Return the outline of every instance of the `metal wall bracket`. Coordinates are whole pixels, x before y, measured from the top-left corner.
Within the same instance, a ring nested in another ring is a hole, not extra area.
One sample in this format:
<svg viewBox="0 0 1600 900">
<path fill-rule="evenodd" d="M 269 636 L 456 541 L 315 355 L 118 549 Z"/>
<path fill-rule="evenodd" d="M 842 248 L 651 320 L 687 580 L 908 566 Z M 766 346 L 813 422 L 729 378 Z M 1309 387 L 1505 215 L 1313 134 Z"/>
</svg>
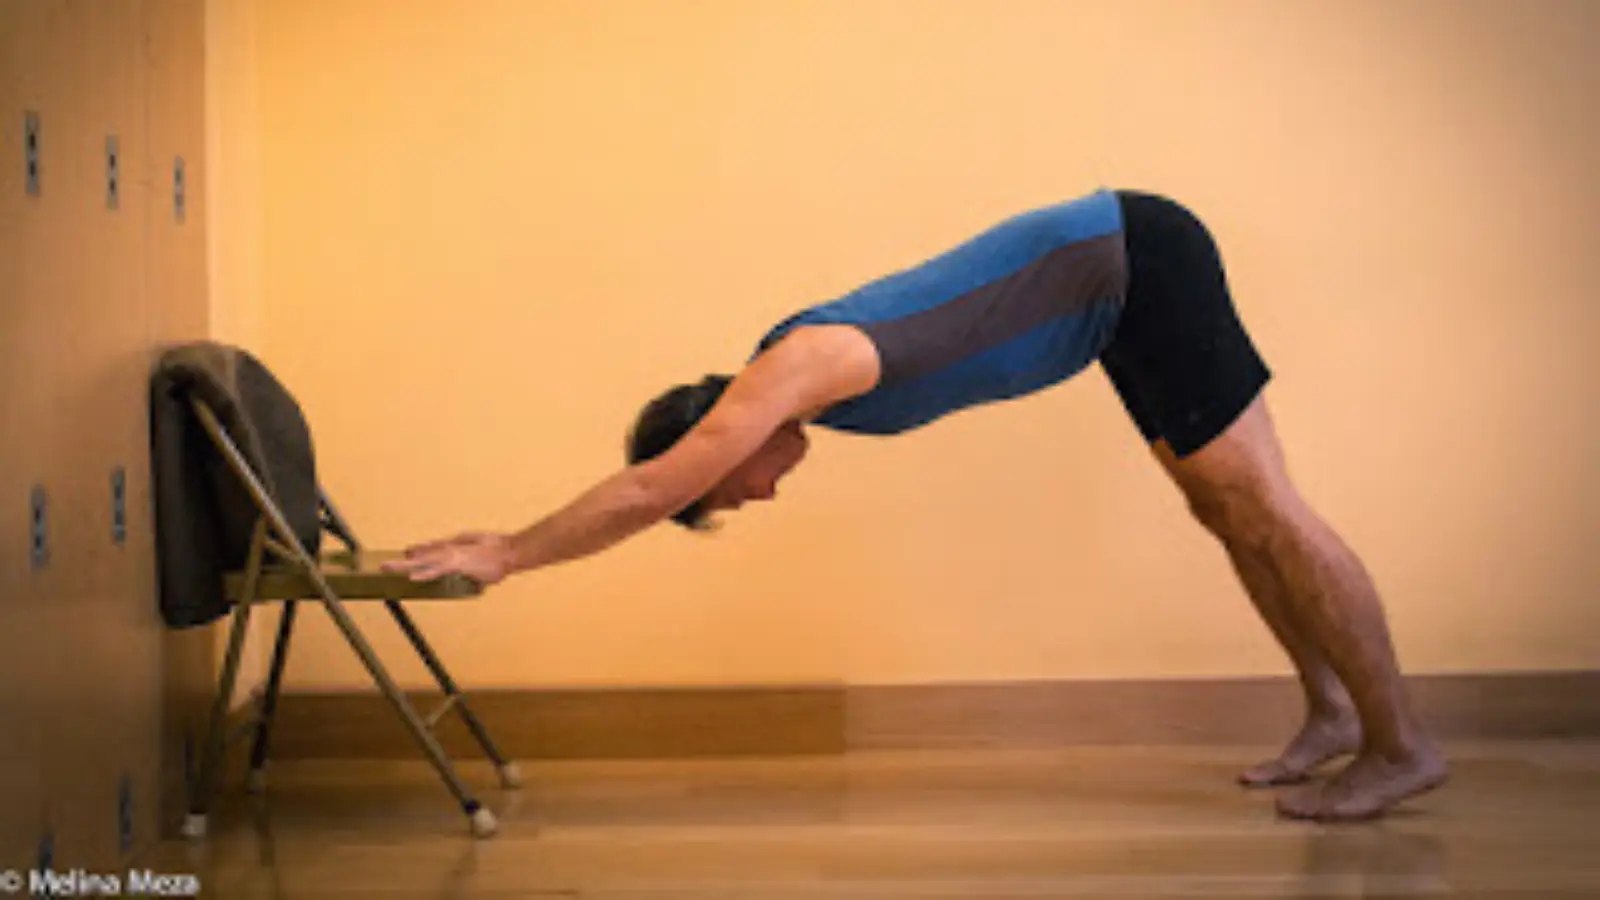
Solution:
<svg viewBox="0 0 1600 900">
<path fill-rule="evenodd" d="M 184 159 L 180 156 L 175 159 L 173 175 L 174 209 L 175 220 L 182 225 L 186 217 L 187 181 Z"/>
<path fill-rule="evenodd" d="M 47 829 L 41 836 L 37 851 L 36 864 L 38 872 L 45 876 L 55 871 L 55 852 L 53 831 Z"/>
<path fill-rule="evenodd" d="M 24 134 L 25 178 L 27 194 L 31 196 L 38 196 L 40 192 L 40 160 L 39 156 L 40 132 L 39 113 L 30 110 L 24 112 Z"/>
<path fill-rule="evenodd" d="M 115 544 L 121 545 L 125 542 L 127 529 L 126 502 L 126 479 L 124 467 L 118 466 L 111 472 L 111 510 L 112 538 Z"/>
<path fill-rule="evenodd" d="M 108 210 L 115 210 L 119 208 L 119 154 L 118 137 L 114 135 L 109 135 L 106 140 L 106 201 Z"/>
<path fill-rule="evenodd" d="M 34 569 L 43 568 L 49 562 L 47 493 L 42 485 L 35 485 L 31 494 L 31 556 Z"/>
<path fill-rule="evenodd" d="M 133 793 L 131 776 L 124 771 L 119 785 L 117 809 L 117 818 L 120 850 L 125 856 L 132 851 L 134 841 Z"/>
</svg>

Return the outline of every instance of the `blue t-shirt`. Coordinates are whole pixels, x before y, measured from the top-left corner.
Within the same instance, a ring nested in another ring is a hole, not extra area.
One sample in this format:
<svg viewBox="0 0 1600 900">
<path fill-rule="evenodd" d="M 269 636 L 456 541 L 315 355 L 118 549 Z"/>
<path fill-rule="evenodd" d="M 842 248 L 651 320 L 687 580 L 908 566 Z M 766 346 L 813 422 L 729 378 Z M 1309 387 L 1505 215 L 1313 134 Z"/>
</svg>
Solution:
<svg viewBox="0 0 1600 900">
<path fill-rule="evenodd" d="M 1126 297 L 1128 274 L 1121 205 L 1114 191 L 1102 190 L 1079 198 L 1020 214 L 917 266 L 871 282 L 835 300 L 803 310 L 775 326 L 759 341 L 757 355 L 797 327 L 820 324 L 847 324 L 860 328 L 874 343 L 881 357 L 882 377 L 871 391 L 827 408 L 814 423 L 842 431 L 880 435 L 907 432 L 961 409 L 1029 394 L 1070 378 L 1095 360 L 1111 339 Z"/>
</svg>

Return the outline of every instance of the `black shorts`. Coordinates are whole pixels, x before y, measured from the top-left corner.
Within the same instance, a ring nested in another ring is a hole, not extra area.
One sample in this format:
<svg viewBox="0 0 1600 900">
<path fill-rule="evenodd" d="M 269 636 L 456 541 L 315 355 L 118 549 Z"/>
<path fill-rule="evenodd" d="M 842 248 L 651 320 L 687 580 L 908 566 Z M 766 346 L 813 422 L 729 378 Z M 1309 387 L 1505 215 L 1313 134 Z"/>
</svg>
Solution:
<svg viewBox="0 0 1600 900">
<path fill-rule="evenodd" d="M 1204 447 L 1229 427 L 1260 393 L 1272 374 L 1245 330 L 1233 304 L 1219 252 L 1207 228 L 1193 213 L 1167 198 L 1133 191 L 1118 191 L 1124 220 L 1130 278 L 1125 306 L 1112 340 L 1098 359 L 1147 443 L 1164 439 L 1180 459 Z"/>
</svg>

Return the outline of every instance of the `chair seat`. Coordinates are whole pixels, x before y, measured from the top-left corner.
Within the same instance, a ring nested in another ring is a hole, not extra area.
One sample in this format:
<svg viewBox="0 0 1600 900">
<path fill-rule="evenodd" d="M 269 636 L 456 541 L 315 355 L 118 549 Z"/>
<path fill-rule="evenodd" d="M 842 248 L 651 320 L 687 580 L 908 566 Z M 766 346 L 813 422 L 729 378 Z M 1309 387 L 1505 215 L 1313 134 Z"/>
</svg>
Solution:
<svg viewBox="0 0 1600 900">
<path fill-rule="evenodd" d="M 344 551 L 322 555 L 320 571 L 340 600 L 438 600 L 475 598 L 483 593 L 482 585 L 466 576 L 450 575 L 432 581 L 415 582 L 406 574 L 384 572 L 380 568 L 385 562 L 402 557 L 401 551 L 362 550 L 358 553 Z M 296 600 L 318 598 L 320 594 L 312 579 L 296 567 L 285 565 L 270 565 L 263 568 L 256 590 L 256 600 Z M 225 590 L 229 603 L 237 603 L 244 593 L 245 572 L 240 570 L 227 573 Z"/>
</svg>

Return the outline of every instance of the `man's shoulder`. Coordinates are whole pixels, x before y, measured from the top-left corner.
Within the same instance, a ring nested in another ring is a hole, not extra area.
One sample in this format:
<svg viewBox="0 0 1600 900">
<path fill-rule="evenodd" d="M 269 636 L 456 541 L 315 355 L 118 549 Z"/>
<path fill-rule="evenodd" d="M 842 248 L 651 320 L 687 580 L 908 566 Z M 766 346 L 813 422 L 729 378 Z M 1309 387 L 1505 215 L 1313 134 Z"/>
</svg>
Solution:
<svg viewBox="0 0 1600 900">
<path fill-rule="evenodd" d="M 789 330 L 764 352 L 774 364 L 808 373 L 828 402 L 835 402 L 872 390 L 881 376 L 881 359 L 878 347 L 867 331 L 855 325 L 844 323 L 822 322 L 813 324 L 800 324 Z"/>
</svg>

